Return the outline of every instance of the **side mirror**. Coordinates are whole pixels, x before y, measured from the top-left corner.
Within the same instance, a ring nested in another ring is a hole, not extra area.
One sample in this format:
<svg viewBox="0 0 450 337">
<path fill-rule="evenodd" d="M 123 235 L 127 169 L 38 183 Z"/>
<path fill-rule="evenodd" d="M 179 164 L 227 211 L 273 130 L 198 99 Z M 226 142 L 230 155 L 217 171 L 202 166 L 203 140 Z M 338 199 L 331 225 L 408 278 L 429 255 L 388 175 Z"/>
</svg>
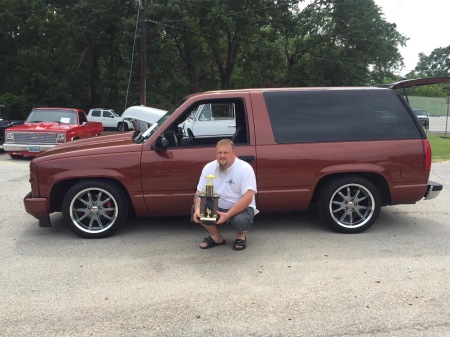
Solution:
<svg viewBox="0 0 450 337">
<path fill-rule="evenodd" d="M 166 151 L 169 145 L 169 141 L 164 137 L 163 136 L 159 136 L 156 141 L 152 147 L 155 151 Z"/>
</svg>

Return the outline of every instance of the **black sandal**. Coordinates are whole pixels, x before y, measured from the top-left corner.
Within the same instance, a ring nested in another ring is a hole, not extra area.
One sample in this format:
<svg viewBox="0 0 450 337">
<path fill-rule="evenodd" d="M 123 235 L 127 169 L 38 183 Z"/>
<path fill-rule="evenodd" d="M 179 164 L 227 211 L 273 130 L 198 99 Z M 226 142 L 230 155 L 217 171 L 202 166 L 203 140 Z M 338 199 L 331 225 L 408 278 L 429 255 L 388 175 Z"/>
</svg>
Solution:
<svg viewBox="0 0 450 337">
<path fill-rule="evenodd" d="M 245 239 L 241 240 L 243 239 L 236 239 L 235 243 L 234 241 L 233 249 L 236 250 L 242 250 L 246 249 L 246 237 Z"/>
<path fill-rule="evenodd" d="M 222 245 L 223 245 L 227 242 L 223 239 L 223 241 L 219 243 L 218 243 L 214 241 L 214 239 L 209 236 L 205 238 L 204 239 L 201 243 L 206 243 L 206 246 L 200 246 L 201 249 L 207 249 Z"/>
</svg>

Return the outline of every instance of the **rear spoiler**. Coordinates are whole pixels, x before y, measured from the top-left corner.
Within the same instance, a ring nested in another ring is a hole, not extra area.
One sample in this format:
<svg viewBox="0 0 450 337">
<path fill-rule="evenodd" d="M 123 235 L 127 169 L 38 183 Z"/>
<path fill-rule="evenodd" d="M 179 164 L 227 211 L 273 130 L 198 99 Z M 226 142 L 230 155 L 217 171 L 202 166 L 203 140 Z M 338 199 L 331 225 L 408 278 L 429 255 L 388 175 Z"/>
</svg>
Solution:
<svg viewBox="0 0 450 337">
<path fill-rule="evenodd" d="M 409 88 L 417 86 L 436 84 L 446 83 L 450 82 L 450 77 L 435 77 L 433 78 L 409 79 L 408 79 L 397 82 L 389 84 L 378 85 L 378 87 L 380 87 L 392 89 Z"/>
<path fill-rule="evenodd" d="M 377 86 L 380 87 L 392 89 L 403 89 L 403 92 L 406 99 L 409 103 L 409 100 L 405 90 L 407 88 L 418 86 L 437 84 L 447 83 L 450 82 L 450 77 L 436 77 L 432 78 L 410 79 L 409 79 L 389 84 L 379 85 Z"/>
</svg>

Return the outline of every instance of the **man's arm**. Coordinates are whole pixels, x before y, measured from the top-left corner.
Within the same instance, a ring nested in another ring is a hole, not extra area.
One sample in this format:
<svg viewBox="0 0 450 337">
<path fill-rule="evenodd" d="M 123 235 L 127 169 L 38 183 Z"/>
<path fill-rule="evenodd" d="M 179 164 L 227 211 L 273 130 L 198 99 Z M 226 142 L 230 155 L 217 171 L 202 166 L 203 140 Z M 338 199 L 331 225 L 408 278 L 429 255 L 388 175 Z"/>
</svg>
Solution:
<svg viewBox="0 0 450 337">
<path fill-rule="evenodd" d="M 200 203 L 201 199 L 200 198 L 200 194 L 201 192 L 197 190 L 197 191 L 194 196 L 194 209 L 193 220 L 198 223 L 200 222 L 199 219 L 201 215 L 200 214 Z"/>
</svg>

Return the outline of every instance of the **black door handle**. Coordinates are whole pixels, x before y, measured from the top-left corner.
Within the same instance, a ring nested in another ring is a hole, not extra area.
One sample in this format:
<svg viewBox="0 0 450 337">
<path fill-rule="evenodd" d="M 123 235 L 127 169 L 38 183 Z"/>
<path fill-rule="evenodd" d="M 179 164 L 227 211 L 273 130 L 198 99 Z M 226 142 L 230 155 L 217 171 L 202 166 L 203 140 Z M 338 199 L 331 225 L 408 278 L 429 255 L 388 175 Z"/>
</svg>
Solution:
<svg viewBox="0 0 450 337">
<path fill-rule="evenodd" d="M 239 156 L 238 158 L 249 163 L 254 163 L 255 161 L 255 157 L 253 156 Z"/>
</svg>

